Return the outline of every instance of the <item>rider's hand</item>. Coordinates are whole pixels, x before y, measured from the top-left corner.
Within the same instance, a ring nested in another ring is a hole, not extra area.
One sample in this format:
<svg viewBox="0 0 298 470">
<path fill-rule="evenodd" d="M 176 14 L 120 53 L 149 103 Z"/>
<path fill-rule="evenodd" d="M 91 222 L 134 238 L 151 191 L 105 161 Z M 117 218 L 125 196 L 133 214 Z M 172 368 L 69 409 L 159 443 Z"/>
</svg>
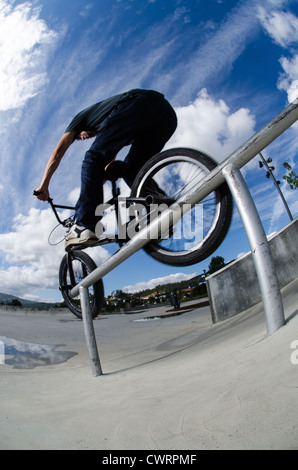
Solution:
<svg viewBox="0 0 298 470">
<path fill-rule="evenodd" d="M 36 189 L 36 192 L 40 194 L 35 195 L 36 198 L 44 202 L 45 201 L 47 201 L 49 197 L 49 192 L 47 188 L 40 187 Z"/>
</svg>

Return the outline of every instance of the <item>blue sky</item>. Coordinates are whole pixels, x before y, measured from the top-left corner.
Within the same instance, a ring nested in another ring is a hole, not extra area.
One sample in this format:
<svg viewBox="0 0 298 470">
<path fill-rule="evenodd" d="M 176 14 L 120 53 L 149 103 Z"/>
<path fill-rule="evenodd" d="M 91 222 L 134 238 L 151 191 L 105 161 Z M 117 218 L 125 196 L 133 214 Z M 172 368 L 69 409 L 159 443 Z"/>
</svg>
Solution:
<svg viewBox="0 0 298 470">
<path fill-rule="evenodd" d="M 30 299 L 60 300 L 57 278 L 58 267 L 63 253 L 63 244 L 53 247 L 48 244 L 48 234 L 56 224 L 49 208 L 32 197 L 32 190 L 38 186 L 47 160 L 72 117 L 83 108 L 109 96 L 136 87 L 160 90 L 173 105 L 178 115 L 178 129 L 166 147 L 181 146 L 193 147 L 204 151 L 220 162 L 276 115 L 298 96 L 298 2 L 288 0 L 92 0 L 44 0 L 26 1 L 0 0 L 0 111 L 1 155 L 0 290 Z M 174 268 L 157 263 L 140 251 L 104 278 L 106 295 L 117 289 L 136 290 L 171 280 L 182 280 L 208 269 L 210 258 L 198 265 L 184 268 Z M 257 157 L 243 172 L 255 201 L 267 235 L 280 230 L 289 220 L 272 182 L 266 179 L 264 170 L 259 169 Z M 75 202 L 79 189 L 81 160 L 91 142 L 79 142 L 71 146 L 51 182 L 50 191 L 56 203 Z M 298 128 L 295 124 L 264 151 L 264 155 L 273 159 L 277 177 L 294 216 L 298 213 L 297 196 L 282 179 L 284 161 L 291 163 L 297 171 Z M 232 226 L 226 239 L 214 254 L 222 256 L 227 262 L 250 250 L 237 210 L 235 209 Z M 110 256 L 116 246 L 93 249 L 92 254 L 98 264 Z"/>
</svg>

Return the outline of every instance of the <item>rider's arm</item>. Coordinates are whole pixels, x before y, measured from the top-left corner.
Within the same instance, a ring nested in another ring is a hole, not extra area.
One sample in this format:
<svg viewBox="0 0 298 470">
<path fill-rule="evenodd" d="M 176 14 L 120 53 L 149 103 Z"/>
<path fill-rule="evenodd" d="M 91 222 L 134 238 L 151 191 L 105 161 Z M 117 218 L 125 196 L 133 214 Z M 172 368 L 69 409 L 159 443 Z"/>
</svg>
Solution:
<svg viewBox="0 0 298 470">
<path fill-rule="evenodd" d="M 42 180 L 39 187 L 36 191 L 40 193 L 36 197 L 42 201 L 46 201 L 49 196 L 49 184 L 52 177 L 54 173 L 58 167 L 62 158 L 69 147 L 74 141 L 75 133 L 73 132 L 66 132 L 61 138 L 54 150 L 46 166 Z"/>
</svg>

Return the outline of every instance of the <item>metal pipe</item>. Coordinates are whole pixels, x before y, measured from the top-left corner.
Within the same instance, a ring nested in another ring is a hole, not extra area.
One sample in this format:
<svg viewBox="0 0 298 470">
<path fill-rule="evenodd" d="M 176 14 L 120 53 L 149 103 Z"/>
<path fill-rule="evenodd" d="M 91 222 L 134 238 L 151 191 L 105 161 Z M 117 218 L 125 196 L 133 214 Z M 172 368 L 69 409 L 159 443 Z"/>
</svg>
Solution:
<svg viewBox="0 0 298 470">
<path fill-rule="evenodd" d="M 272 256 L 267 238 L 265 233 L 257 210 L 251 195 L 244 179 L 239 169 L 234 164 L 229 164 L 223 170 L 223 174 L 228 184 L 235 201 L 245 229 L 250 246 L 262 295 L 268 334 L 273 332 L 285 324 L 285 319 L 280 289 Z"/>
<path fill-rule="evenodd" d="M 90 308 L 88 289 L 82 286 L 79 289 L 83 321 L 87 347 L 93 373 L 94 377 L 102 375 L 102 370 L 99 357 L 96 340 L 93 321 Z"/>
<path fill-rule="evenodd" d="M 287 107 L 277 116 L 234 152 L 230 156 L 207 175 L 199 184 L 176 202 L 170 209 L 165 211 L 148 226 L 143 229 L 107 261 L 102 265 L 96 269 L 69 292 L 72 297 L 76 297 L 81 286 L 88 287 L 103 277 L 150 241 L 150 235 L 153 239 L 158 237 L 160 222 L 161 224 L 171 216 L 174 218 L 174 223 L 177 223 L 183 214 L 180 208 L 182 204 L 189 204 L 193 206 L 198 203 L 211 192 L 224 182 L 223 170 L 226 165 L 233 164 L 239 168 L 243 167 L 247 163 L 294 123 L 298 118 L 298 97 L 294 102 Z"/>
</svg>

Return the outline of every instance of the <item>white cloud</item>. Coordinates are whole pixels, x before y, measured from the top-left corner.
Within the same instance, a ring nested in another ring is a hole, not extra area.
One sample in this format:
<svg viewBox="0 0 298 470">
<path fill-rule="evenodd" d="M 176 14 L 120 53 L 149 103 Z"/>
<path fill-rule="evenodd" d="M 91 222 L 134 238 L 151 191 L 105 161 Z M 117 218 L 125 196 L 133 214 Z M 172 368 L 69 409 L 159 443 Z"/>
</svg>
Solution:
<svg viewBox="0 0 298 470">
<path fill-rule="evenodd" d="M 6 234 L 0 234 L 0 247 L 3 252 L 5 263 L 11 265 L 7 268 L 3 267 L 0 271 L 0 279 L 1 291 L 28 298 L 29 295 L 36 297 L 35 291 L 40 290 L 58 289 L 58 273 L 61 260 L 64 254 L 64 243 L 54 246 L 48 245 L 48 236 L 56 224 L 55 218 L 50 209 L 41 210 L 32 208 L 27 215 L 19 214 L 14 220 L 13 231 Z M 105 249 L 99 247 L 88 253 L 94 260 L 98 264 L 106 260 L 109 255 Z M 56 241 L 63 239 L 64 231 L 60 231 Z M 64 218 L 68 216 L 68 212 L 64 212 L 60 215 Z"/>
<path fill-rule="evenodd" d="M 75 205 L 79 197 L 80 193 L 80 187 L 79 187 L 72 189 L 68 196 L 68 202 L 73 205 Z"/>
<path fill-rule="evenodd" d="M 292 59 L 288 59 L 285 57 L 280 58 L 280 62 L 285 72 L 286 73 L 282 74 L 278 83 L 278 89 L 286 91 L 288 96 L 288 100 L 291 104 L 298 96 L 298 55 L 295 55 Z"/>
<path fill-rule="evenodd" d="M 0 60 L 1 64 L 0 75 L 0 85 L 1 89 L 0 102 L 0 111 L 4 111 L 17 108 L 23 106 L 29 98 L 31 98 L 37 94 L 45 83 L 47 79 L 46 75 L 45 60 L 43 53 L 44 47 L 49 45 L 56 37 L 56 33 L 50 30 L 43 20 L 39 19 L 39 10 L 32 7 L 31 3 L 27 2 L 13 8 L 12 2 L 5 0 L 0 0 Z"/>
<path fill-rule="evenodd" d="M 132 293 L 141 291 L 147 289 L 152 289 L 159 285 L 163 285 L 169 283 L 173 283 L 180 282 L 182 281 L 191 279 L 196 276 L 196 272 L 190 274 L 176 273 L 163 277 L 152 279 L 148 281 L 139 282 L 135 284 L 123 287 L 122 290 L 126 292 Z"/>
<path fill-rule="evenodd" d="M 263 8 L 259 8 L 259 18 L 263 26 L 272 39 L 278 44 L 284 48 L 289 46 L 298 41 L 298 18 L 290 12 L 287 12 L 275 10 L 271 11 L 267 11 Z"/>
<path fill-rule="evenodd" d="M 298 42 L 298 17 L 290 12 L 275 10 L 266 11 L 264 8 L 259 8 L 259 18 L 265 30 L 273 40 L 277 44 L 286 49 L 290 48 Z M 279 60 L 284 71 L 278 82 L 278 89 L 284 91 L 288 94 L 288 101 L 293 102 L 298 96 L 298 55 L 294 54 L 292 58 L 283 57 Z"/>
<path fill-rule="evenodd" d="M 219 162 L 225 159 L 254 133 L 255 120 L 248 109 L 242 108 L 232 113 L 226 103 L 222 100 L 217 101 L 208 94 L 205 88 L 198 95 L 197 99 L 188 106 L 176 109 L 178 120 L 178 127 L 176 133 L 166 146 L 171 147 L 182 146 L 196 148 L 207 153 Z"/>
<path fill-rule="evenodd" d="M 90 3 L 86 5 L 85 5 L 83 9 L 79 12 L 79 15 L 84 18 L 90 17 L 89 16 L 91 11 L 94 5 L 92 4 L 94 3 Z"/>
</svg>

